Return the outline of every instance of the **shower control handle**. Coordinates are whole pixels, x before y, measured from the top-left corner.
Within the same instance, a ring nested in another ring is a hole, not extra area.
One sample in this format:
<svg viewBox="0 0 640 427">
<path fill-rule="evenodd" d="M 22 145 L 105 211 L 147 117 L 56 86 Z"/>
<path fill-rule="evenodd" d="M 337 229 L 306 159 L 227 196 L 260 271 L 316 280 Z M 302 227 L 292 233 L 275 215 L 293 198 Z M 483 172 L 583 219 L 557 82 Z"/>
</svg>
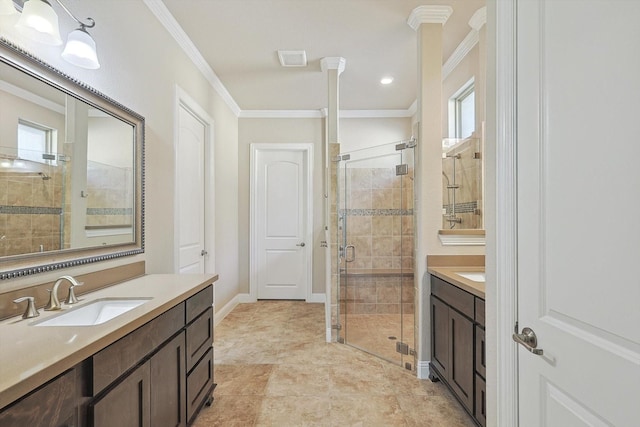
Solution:
<svg viewBox="0 0 640 427">
<path fill-rule="evenodd" d="M 306 245 L 303 241 L 302 243 L 296 244 L 296 246 L 303 247 L 307 246 Z"/>
</svg>

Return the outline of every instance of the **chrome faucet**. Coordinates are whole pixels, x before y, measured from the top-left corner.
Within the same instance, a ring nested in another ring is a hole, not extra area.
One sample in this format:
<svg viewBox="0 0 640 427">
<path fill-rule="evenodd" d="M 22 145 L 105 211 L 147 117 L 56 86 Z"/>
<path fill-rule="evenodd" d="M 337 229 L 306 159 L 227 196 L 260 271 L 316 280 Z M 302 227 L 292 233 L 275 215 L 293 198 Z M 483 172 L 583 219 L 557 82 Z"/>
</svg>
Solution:
<svg viewBox="0 0 640 427">
<path fill-rule="evenodd" d="M 50 293 L 50 298 L 48 304 L 43 308 L 47 311 L 53 311 L 61 309 L 61 304 L 58 298 L 57 292 L 60 285 L 64 280 L 70 282 L 69 294 L 67 298 L 64 302 L 68 304 L 73 304 L 78 302 L 73 290 L 74 287 L 83 285 L 81 283 L 77 282 L 76 279 L 71 276 L 62 276 L 55 282 L 52 290 L 48 290 Z"/>
</svg>

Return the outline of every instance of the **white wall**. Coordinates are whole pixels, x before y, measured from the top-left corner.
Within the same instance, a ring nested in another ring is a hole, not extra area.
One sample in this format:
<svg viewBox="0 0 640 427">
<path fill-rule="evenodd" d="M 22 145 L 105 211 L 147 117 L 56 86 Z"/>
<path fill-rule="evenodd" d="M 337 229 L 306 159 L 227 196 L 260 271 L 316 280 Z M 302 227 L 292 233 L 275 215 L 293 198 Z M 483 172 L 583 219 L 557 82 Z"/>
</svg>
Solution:
<svg viewBox="0 0 640 427">
<path fill-rule="evenodd" d="M 411 129 L 411 118 L 340 118 L 339 140 L 341 147 L 341 152 L 344 153 L 365 148 L 372 147 L 408 139 L 412 136 Z"/>
<path fill-rule="evenodd" d="M 238 258 L 237 231 L 238 227 L 237 158 L 237 138 L 238 120 L 235 116 L 142 1 L 67 0 L 65 4 L 78 16 L 90 16 L 96 20 L 96 27 L 90 30 L 96 42 L 101 66 L 100 70 L 83 70 L 65 62 L 59 57 L 62 47 L 45 47 L 14 38 L 17 44 L 69 75 L 93 87 L 145 117 L 146 121 L 146 230 L 146 246 L 144 255 L 122 258 L 114 261 L 97 263 L 66 270 L 70 274 L 79 274 L 145 259 L 148 273 L 170 273 L 173 265 L 174 193 L 174 163 L 173 142 L 175 84 L 179 84 L 215 121 L 216 204 L 216 252 L 217 268 L 220 278 L 216 286 L 216 306 L 220 307 L 238 292 Z M 23 287 L 32 283 L 40 283 L 56 278 L 60 272 L 1 282 L 2 289 Z M 61 32 L 64 38 L 74 27 L 73 22 L 59 10 Z"/>
</svg>

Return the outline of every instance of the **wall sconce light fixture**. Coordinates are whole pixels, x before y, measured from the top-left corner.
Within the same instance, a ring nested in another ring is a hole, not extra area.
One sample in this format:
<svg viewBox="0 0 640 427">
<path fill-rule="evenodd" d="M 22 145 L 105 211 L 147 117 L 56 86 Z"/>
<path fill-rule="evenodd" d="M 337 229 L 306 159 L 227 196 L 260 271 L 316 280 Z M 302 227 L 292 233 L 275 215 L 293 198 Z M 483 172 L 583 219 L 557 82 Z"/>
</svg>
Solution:
<svg viewBox="0 0 640 427">
<path fill-rule="evenodd" d="M 48 0 L 27 0 L 24 4 L 22 11 L 15 25 L 19 33 L 31 40 L 48 45 L 57 46 L 62 44 L 58 23 L 58 17 Z M 87 18 L 85 23 L 79 19 L 59 0 L 55 0 L 70 17 L 79 24 L 79 28 L 69 33 L 65 47 L 61 55 L 64 60 L 79 67 L 90 69 L 96 69 L 100 67 L 96 51 L 96 43 L 86 30 L 95 26 L 95 21 L 91 18 Z M 0 16 L 17 16 L 19 13 L 12 0 L 0 0 Z"/>
</svg>

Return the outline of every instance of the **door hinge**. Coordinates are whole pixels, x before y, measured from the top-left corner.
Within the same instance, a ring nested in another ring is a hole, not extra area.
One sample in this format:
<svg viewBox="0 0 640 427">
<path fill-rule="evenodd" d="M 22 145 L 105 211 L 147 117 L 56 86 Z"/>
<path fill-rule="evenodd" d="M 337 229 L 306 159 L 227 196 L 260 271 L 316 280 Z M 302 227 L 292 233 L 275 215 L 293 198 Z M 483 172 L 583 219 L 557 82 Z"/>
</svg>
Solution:
<svg viewBox="0 0 640 427">
<path fill-rule="evenodd" d="M 396 352 L 406 355 L 409 355 L 410 351 L 408 344 L 399 341 L 397 342 L 396 343 Z"/>
<path fill-rule="evenodd" d="M 342 328 L 341 324 L 335 324 L 330 328 L 337 330 L 341 330 Z"/>
<path fill-rule="evenodd" d="M 399 164 L 401 165 L 396 165 L 396 176 L 407 175 L 408 173 L 408 165 L 406 164 Z"/>
</svg>

